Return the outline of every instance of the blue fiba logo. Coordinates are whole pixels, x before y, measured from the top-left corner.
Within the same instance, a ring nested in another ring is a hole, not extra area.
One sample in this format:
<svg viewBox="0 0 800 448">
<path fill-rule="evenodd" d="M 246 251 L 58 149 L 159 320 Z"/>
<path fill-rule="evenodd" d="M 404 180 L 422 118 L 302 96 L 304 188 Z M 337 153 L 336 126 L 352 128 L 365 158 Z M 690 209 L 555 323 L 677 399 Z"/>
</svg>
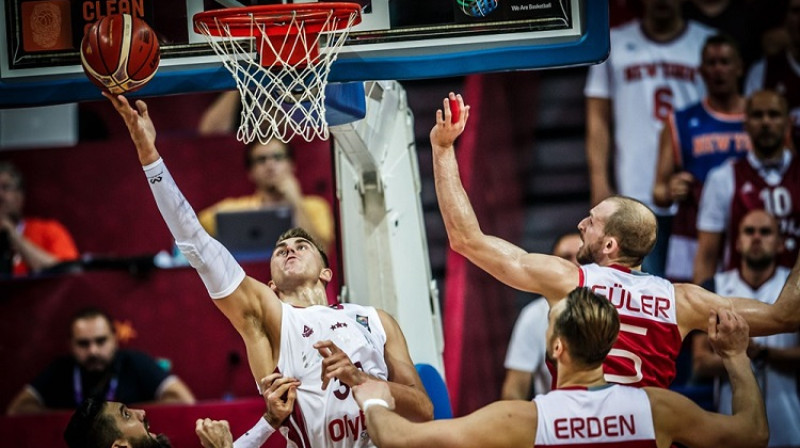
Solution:
<svg viewBox="0 0 800 448">
<path fill-rule="evenodd" d="M 476 17 L 485 17 L 496 9 L 498 5 L 498 0 L 457 0 L 458 5 L 460 6 L 463 13 L 469 16 Z"/>
</svg>

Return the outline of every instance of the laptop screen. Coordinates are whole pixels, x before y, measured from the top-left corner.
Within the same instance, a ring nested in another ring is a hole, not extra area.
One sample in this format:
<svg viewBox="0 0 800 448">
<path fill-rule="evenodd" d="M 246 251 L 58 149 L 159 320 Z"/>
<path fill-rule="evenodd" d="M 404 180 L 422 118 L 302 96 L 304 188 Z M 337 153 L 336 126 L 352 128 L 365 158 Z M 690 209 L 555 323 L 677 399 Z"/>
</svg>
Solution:
<svg viewBox="0 0 800 448">
<path fill-rule="evenodd" d="M 294 226 L 291 208 L 287 206 L 243 211 L 227 212 L 216 213 L 217 238 L 233 255 L 238 261 L 261 260 L 270 258 L 276 242 L 280 235 Z"/>
</svg>

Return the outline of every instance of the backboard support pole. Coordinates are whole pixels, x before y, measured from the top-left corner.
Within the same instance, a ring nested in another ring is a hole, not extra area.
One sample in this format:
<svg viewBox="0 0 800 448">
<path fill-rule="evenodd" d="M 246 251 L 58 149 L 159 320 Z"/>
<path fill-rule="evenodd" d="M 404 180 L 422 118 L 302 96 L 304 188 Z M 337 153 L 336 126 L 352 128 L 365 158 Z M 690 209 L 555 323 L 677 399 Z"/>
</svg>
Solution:
<svg viewBox="0 0 800 448">
<path fill-rule="evenodd" d="M 443 339 L 437 287 L 432 280 L 420 195 L 421 186 L 414 141 L 413 116 L 408 106 L 404 89 L 395 81 L 367 83 L 367 114 L 363 120 L 330 128 L 334 141 L 338 197 L 340 204 L 345 285 L 341 300 L 382 308 L 394 316 L 404 331 L 413 362 L 431 364 L 443 375 Z"/>
</svg>

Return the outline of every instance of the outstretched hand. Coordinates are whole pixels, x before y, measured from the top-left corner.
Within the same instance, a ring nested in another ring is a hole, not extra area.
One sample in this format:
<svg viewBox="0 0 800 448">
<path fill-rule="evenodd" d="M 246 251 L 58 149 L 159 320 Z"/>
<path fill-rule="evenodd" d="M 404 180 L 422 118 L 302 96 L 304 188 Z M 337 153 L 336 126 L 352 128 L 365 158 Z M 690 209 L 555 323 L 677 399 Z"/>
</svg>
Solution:
<svg viewBox="0 0 800 448">
<path fill-rule="evenodd" d="M 712 310 L 710 313 L 708 321 L 708 333 L 709 341 L 717 354 L 723 358 L 729 358 L 746 353 L 749 342 L 749 325 L 742 316 L 730 310 L 723 310 L 718 313 Z"/>
<path fill-rule="evenodd" d="M 430 133 L 431 145 L 446 148 L 452 146 L 457 138 L 463 131 L 469 116 L 470 106 L 465 105 L 462 96 L 450 92 L 447 98 L 443 99 L 443 108 L 436 111 L 436 122 Z M 459 110 L 456 114 L 457 120 L 453 124 L 452 119 L 454 115 L 450 107 L 451 100 L 457 102 Z"/>
<path fill-rule="evenodd" d="M 144 165 L 151 163 L 157 160 L 159 156 L 155 148 L 156 130 L 148 112 L 148 108 L 145 102 L 141 100 L 137 100 L 135 104 L 138 109 L 134 109 L 123 95 L 113 95 L 107 92 L 102 92 L 103 96 L 109 99 L 114 107 L 123 119 L 127 127 L 139 154 L 140 161 Z"/>
<path fill-rule="evenodd" d="M 273 373 L 260 380 L 260 389 L 265 400 L 266 406 L 266 411 L 263 416 L 273 428 L 277 429 L 292 412 L 296 398 L 297 388 L 302 383 L 298 380 L 291 377 L 285 377 L 279 373 Z"/>
<path fill-rule="evenodd" d="M 344 352 L 330 340 L 318 341 L 314 346 L 323 358 L 321 375 L 322 383 L 322 389 L 325 390 L 332 379 L 337 379 L 342 383 L 352 387 L 361 384 L 368 379 L 368 375 L 352 363 L 348 355 Z"/>
</svg>

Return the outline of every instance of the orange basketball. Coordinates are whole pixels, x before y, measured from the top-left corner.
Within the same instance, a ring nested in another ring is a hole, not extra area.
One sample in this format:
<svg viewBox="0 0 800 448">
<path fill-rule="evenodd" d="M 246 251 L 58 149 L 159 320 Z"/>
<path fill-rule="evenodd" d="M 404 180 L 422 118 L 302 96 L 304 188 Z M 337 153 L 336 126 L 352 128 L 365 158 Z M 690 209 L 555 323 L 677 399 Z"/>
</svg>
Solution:
<svg viewBox="0 0 800 448">
<path fill-rule="evenodd" d="M 92 82 L 104 90 L 117 94 L 134 91 L 144 86 L 156 73 L 160 59 L 159 45 L 155 32 L 142 20 L 127 14 L 117 14 L 103 17 L 91 26 L 82 39 L 80 51 L 83 70 Z"/>
</svg>

